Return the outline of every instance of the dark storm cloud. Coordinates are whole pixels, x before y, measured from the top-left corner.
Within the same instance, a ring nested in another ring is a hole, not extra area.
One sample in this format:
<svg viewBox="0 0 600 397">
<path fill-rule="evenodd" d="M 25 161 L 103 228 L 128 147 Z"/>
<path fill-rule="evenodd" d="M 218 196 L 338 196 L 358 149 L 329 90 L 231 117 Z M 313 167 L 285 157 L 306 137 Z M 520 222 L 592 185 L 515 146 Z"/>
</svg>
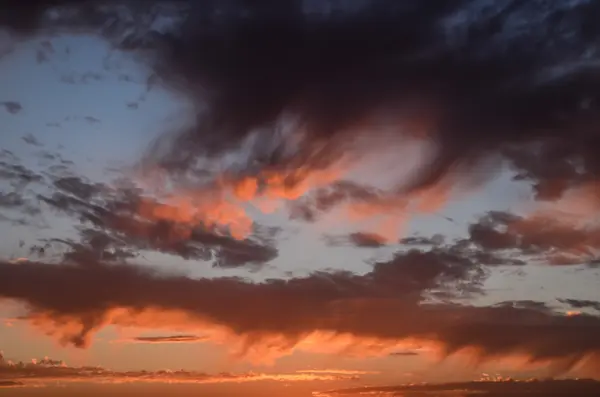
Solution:
<svg viewBox="0 0 600 397">
<path fill-rule="evenodd" d="M 598 145 L 598 80 L 594 71 L 599 59 L 596 42 L 600 34 L 595 22 L 600 15 L 600 4 L 588 1 L 511 0 L 489 3 L 478 0 L 446 0 L 434 3 L 418 1 L 264 1 L 252 2 L 239 0 L 225 3 L 217 1 L 181 2 L 181 27 L 170 32 L 159 32 L 141 21 L 148 15 L 157 18 L 168 12 L 154 7 L 158 2 L 132 3 L 128 18 L 86 1 L 75 18 L 64 17 L 58 25 L 77 27 L 88 25 L 115 39 L 117 32 L 133 32 L 120 38 L 121 49 L 151 48 L 157 51 L 155 69 L 165 84 L 185 92 L 205 105 L 194 128 L 174 138 L 171 151 L 150 152 L 148 158 L 174 173 L 195 168 L 197 157 L 216 156 L 239 145 L 259 127 L 268 130 L 251 150 L 244 172 L 326 167 L 344 154 L 357 138 L 367 143 L 376 131 L 369 127 L 379 115 L 393 114 L 412 125 L 427 125 L 426 134 L 437 148 L 427 167 L 417 173 L 406 190 L 431 185 L 459 169 L 461 176 L 481 178 L 485 171 L 478 165 L 500 153 L 509 159 L 521 179 L 531 180 L 540 198 L 557 198 L 568 188 L 597 178 L 600 169 L 594 152 Z M 39 1 L 27 7 L 14 2 L 4 14 L 4 23 L 23 32 L 51 22 L 40 17 L 44 7 L 73 1 Z M 283 113 L 298 120 L 304 132 L 282 137 L 274 130 Z M 398 126 L 397 135 L 418 135 L 423 133 Z M 360 145 L 355 151 L 369 150 L 369 145 Z M 291 178 L 290 185 L 300 182 Z"/>
<path fill-rule="evenodd" d="M 589 149 L 597 146 L 597 109 L 595 93 L 598 82 L 588 66 L 596 59 L 594 17 L 600 15 L 598 3 L 586 2 L 506 1 L 485 9 L 478 1 L 445 1 L 440 3 L 373 1 L 354 7 L 349 1 L 330 14 L 307 13 L 307 1 L 262 2 L 256 7 L 240 1 L 222 9 L 222 18 L 215 18 L 209 2 L 191 12 L 181 36 L 168 38 L 162 65 L 164 79 L 185 80 L 192 91 L 208 103 L 208 114 L 199 115 L 196 128 L 178 137 L 173 150 L 161 158 L 166 168 L 190 168 L 199 154 L 215 155 L 242 142 L 254 129 L 272 125 L 284 112 L 299 117 L 306 131 L 291 154 L 286 140 L 265 153 L 258 150 L 250 157 L 263 168 L 287 169 L 302 166 L 321 168 L 338 159 L 361 134 L 375 134 L 368 128 L 353 128 L 379 112 L 392 111 L 410 120 L 433 120 L 435 127 L 428 133 L 439 148 L 426 170 L 415 176 L 413 187 L 434 184 L 459 164 L 476 169 L 481 159 L 500 152 L 507 154 L 524 177 L 541 186 L 550 180 L 564 177 L 572 184 L 597 175 L 598 168 Z M 558 148 L 563 148 L 563 170 L 526 164 L 521 158 L 546 158 Z M 576 160 L 583 167 L 568 166 Z M 523 20 L 529 21 L 526 28 L 518 23 Z M 540 149 L 529 147 L 535 143 Z"/>
</svg>

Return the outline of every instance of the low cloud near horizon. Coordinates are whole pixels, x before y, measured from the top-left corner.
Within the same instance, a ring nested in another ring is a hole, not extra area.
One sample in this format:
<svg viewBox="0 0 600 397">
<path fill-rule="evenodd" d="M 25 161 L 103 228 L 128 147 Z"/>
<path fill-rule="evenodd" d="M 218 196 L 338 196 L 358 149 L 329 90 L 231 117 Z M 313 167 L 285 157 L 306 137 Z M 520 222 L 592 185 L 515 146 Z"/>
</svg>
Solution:
<svg viewBox="0 0 600 397">
<path fill-rule="evenodd" d="M 480 381 L 456 383 L 408 385 L 399 386 L 367 387 L 312 393 L 317 397 L 356 396 L 365 394 L 387 396 L 428 397 L 433 397 L 441 395 L 454 397 L 471 396 L 498 397 L 510 396 L 517 397 L 543 397 L 547 396 L 566 397 L 572 396 L 591 397 L 600 394 L 600 382 L 588 379 L 572 380 L 541 380 L 534 379 L 526 381 L 500 380 L 496 381 Z"/>
<path fill-rule="evenodd" d="M 388 262 L 376 263 L 371 272 L 363 275 L 318 272 L 306 277 L 257 283 L 236 278 L 195 279 L 183 276 L 171 276 L 131 265 L 80 266 L 65 264 L 52 265 L 36 262 L 0 263 L 0 296 L 25 304 L 28 310 L 22 317 L 65 344 L 81 347 L 89 346 L 96 332 L 109 325 L 132 326 L 159 329 L 167 325 L 191 331 L 220 330 L 213 338 L 226 335 L 232 340 L 238 340 L 239 354 L 246 356 L 252 352 L 263 358 L 287 354 L 294 348 L 303 349 L 303 342 L 320 333 L 333 336 L 354 336 L 346 349 L 353 345 L 357 354 L 397 351 L 403 342 L 416 340 L 434 345 L 446 355 L 470 349 L 483 360 L 522 355 L 530 362 L 550 362 L 552 370 L 558 373 L 581 367 L 596 374 L 600 372 L 600 342 L 596 336 L 600 330 L 600 317 L 584 314 L 568 316 L 543 305 L 504 305 L 480 307 L 454 303 L 422 303 L 423 292 L 476 294 L 481 275 L 479 266 L 455 253 L 440 250 L 425 252 L 411 250 L 400 254 Z M 311 349 L 331 349 L 334 344 L 313 344 Z M 371 347 L 361 352 L 361 338 Z M 244 311 L 239 311 L 239 302 L 244 302 Z"/>
<path fill-rule="evenodd" d="M 271 373 L 258 373 L 236 374 L 228 373 L 210 374 L 194 371 L 181 370 L 137 371 L 117 371 L 95 366 L 72 367 L 61 361 L 51 359 L 47 357 L 29 362 L 15 362 L 5 359 L 0 353 L 0 388 L 27 387 L 36 387 L 68 383 L 95 383 L 112 384 L 135 383 L 175 383 L 198 384 L 233 383 L 268 381 L 295 382 L 324 381 L 356 381 L 360 373 L 345 373 L 341 371 L 325 371 L 321 372 L 301 371 L 294 373 L 283 374 Z"/>
</svg>

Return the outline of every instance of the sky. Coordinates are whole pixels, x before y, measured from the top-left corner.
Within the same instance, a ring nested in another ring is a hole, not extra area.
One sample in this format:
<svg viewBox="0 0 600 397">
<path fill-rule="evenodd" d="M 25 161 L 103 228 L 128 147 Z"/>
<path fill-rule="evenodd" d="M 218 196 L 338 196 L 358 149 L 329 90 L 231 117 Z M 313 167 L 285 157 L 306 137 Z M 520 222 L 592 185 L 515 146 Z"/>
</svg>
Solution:
<svg viewBox="0 0 600 397">
<path fill-rule="evenodd" d="M 573 395 L 596 395 L 600 378 L 600 283 L 598 213 L 597 114 L 593 72 L 598 58 L 592 38 L 600 33 L 572 27 L 600 11 L 587 1 L 556 2 L 556 6 L 509 1 L 499 6 L 480 0 L 429 8 L 406 0 L 398 9 L 386 2 L 322 2 L 288 2 L 289 8 L 265 0 L 253 9 L 238 1 L 186 8 L 183 29 L 167 36 L 177 10 L 150 7 L 118 12 L 99 8 L 84 12 L 69 4 L 42 17 L 13 9 L 15 20 L 0 20 L 0 134 L 0 390 L 10 396 L 162 394 L 332 396 L 371 392 L 376 395 L 434 396 L 440 393 L 543 395 L 549 389 Z M 552 43 L 524 53 L 520 50 L 530 42 Z M 547 30 L 551 22 L 564 30 Z"/>
</svg>

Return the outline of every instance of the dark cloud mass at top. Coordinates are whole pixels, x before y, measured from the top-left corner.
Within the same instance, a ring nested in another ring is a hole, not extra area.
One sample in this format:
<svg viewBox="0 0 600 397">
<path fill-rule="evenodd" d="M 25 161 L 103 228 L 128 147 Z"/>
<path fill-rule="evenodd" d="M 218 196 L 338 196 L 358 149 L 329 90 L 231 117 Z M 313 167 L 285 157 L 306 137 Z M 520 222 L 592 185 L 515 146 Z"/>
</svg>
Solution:
<svg viewBox="0 0 600 397">
<path fill-rule="evenodd" d="M 399 121 L 396 137 L 424 134 L 436 147 L 427 167 L 417 173 L 408 189 L 433 184 L 460 164 L 465 175 L 479 170 L 480 161 L 502 152 L 518 170 L 520 178 L 532 180 L 540 198 L 556 198 L 571 186 L 597 178 L 599 169 L 594 150 L 598 147 L 597 93 L 598 83 L 594 68 L 598 61 L 598 48 L 600 5 L 593 1 L 502 0 L 493 2 L 478 0 L 446 0 L 433 3 L 418 1 L 321 1 L 297 0 L 175 2 L 169 11 L 161 2 L 101 2 L 39 1 L 29 6 L 8 2 L 3 21 L 22 33 L 49 25 L 94 27 L 117 40 L 122 49 L 155 48 L 154 67 L 163 81 L 197 99 L 203 105 L 193 128 L 172 138 L 171 150 L 149 153 L 149 157 L 173 173 L 193 169 L 199 156 L 216 156 L 241 144 L 252 134 L 262 130 L 243 168 L 246 173 L 262 169 L 322 168 L 348 152 L 369 150 L 369 145 L 352 146 L 353 141 L 370 142 L 374 136 L 374 126 L 383 119 Z M 179 27 L 168 31 L 153 30 L 144 19 L 172 13 L 176 4 L 180 18 Z M 51 18 L 41 13 L 45 6 L 79 7 L 78 17 Z M 281 133 L 283 117 L 297 122 L 302 132 Z M 131 14 L 118 13 L 105 5 L 128 4 Z M 286 183 L 298 183 L 297 174 Z"/>
<path fill-rule="evenodd" d="M 463 171 L 476 171 L 478 161 L 503 151 L 526 178 L 533 181 L 544 198 L 561 193 L 550 189 L 560 178 L 562 188 L 596 176 L 598 167 L 589 149 L 597 146 L 596 78 L 591 70 L 597 55 L 595 17 L 600 15 L 597 2 L 503 1 L 485 4 L 480 1 L 446 1 L 433 3 L 410 1 L 333 2 L 329 14 L 310 7 L 307 1 L 266 2 L 253 7 L 243 2 L 234 3 L 218 18 L 209 12 L 210 5 L 191 13 L 182 35 L 167 39 L 162 76 L 184 79 L 207 104 L 207 112 L 199 116 L 196 128 L 178 137 L 173 151 L 160 158 L 168 168 L 189 167 L 198 154 L 214 155 L 242 141 L 257 128 L 273 128 L 250 158 L 264 168 L 322 167 L 349 151 L 355 139 L 374 139 L 372 124 L 382 115 L 422 125 L 437 151 L 423 171 L 414 176 L 414 187 L 433 184 L 459 164 L 470 167 Z M 277 121 L 284 113 L 297 118 L 304 131 L 298 139 L 277 139 Z M 404 125 L 395 129 L 398 135 L 419 134 Z M 560 162 L 551 168 L 539 163 L 546 159 Z M 294 150 L 290 149 L 291 142 L 297 143 Z"/>
</svg>

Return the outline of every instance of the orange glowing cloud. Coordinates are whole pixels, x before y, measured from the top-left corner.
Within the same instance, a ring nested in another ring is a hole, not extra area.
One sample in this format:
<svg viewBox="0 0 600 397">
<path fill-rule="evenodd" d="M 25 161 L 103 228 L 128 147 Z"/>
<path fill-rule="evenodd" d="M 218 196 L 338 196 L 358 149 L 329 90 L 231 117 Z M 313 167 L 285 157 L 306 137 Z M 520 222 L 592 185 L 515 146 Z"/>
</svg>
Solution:
<svg viewBox="0 0 600 397">
<path fill-rule="evenodd" d="M 249 205 L 265 213 L 271 213 L 301 199 L 309 197 L 320 190 L 334 188 L 338 184 L 344 184 L 346 180 L 360 164 L 361 155 L 342 159 L 325 168 L 315 168 L 308 164 L 302 164 L 296 167 L 283 170 L 262 169 L 256 175 L 238 176 L 223 174 L 216 177 L 212 185 L 194 189 L 176 189 L 165 201 L 143 200 L 139 206 L 138 213 L 147 220 L 166 220 L 187 226 L 200 225 L 209 228 L 224 228 L 233 236 L 240 239 L 248 236 L 252 229 L 253 220 L 248 211 Z M 455 178 L 448 176 L 436 184 L 416 190 L 401 191 L 401 189 L 358 197 L 343 201 L 339 196 L 332 205 L 338 208 L 337 214 L 343 217 L 342 221 L 375 223 L 373 232 L 394 240 L 398 238 L 403 225 L 410 216 L 416 213 L 427 213 L 437 211 L 447 202 L 452 194 Z M 385 216 L 386 220 L 376 219 Z"/>
<path fill-rule="evenodd" d="M 297 169 L 286 173 L 280 172 L 266 171 L 257 177 L 246 177 L 235 179 L 227 177 L 217 178 L 217 182 L 212 188 L 189 191 L 182 190 L 171 196 L 161 203 L 148 199 L 142 200 L 138 208 L 139 215 L 146 220 L 165 220 L 188 226 L 201 225 L 209 229 L 215 228 L 225 228 L 234 237 L 240 239 L 246 238 L 252 231 L 253 221 L 247 211 L 247 206 L 251 205 L 265 212 L 270 212 L 281 207 L 283 202 L 296 200 L 312 189 L 319 187 L 337 180 L 343 172 L 336 169 L 332 170 L 310 171 L 301 169 Z"/>
</svg>

